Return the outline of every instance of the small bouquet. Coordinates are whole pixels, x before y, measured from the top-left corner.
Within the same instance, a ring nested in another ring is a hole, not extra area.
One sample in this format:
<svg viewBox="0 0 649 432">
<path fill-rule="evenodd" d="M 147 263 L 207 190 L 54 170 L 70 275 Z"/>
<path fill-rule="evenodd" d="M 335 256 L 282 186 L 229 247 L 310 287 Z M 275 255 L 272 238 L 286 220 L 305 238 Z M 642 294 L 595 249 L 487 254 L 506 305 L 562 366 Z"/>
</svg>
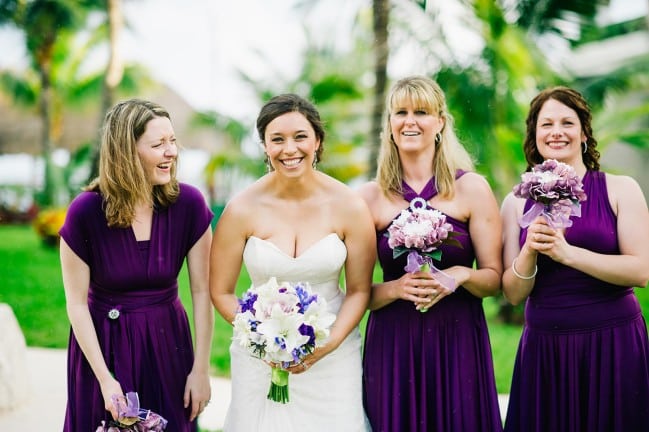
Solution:
<svg viewBox="0 0 649 432">
<path fill-rule="evenodd" d="M 452 277 L 435 267 L 432 260 L 441 260 L 442 251 L 438 249 L 441 244 L 450 244 L 461 247 L 460 243 L 453 238 L 459 234 L 453 231 L 452 225 L 446 221 L 446 215 L 439 211 L 428 207 L 427 203 L 423 198 L 417 197 L 411 201 L 409 208 L 404 209 L 388 228 L 386 235 L 389 237 L 388 244 L 393 250 L 393 258 L 396 258 L 407 252 L 407 265 L 403 268 L 408 272 L 413 273 L 417 271 L 430 271 L 439 282 L 453 292 L 456 287 L 456 282 Z M 421 309 L 422 313 L 427 310 Z"/>
<path fill-rule="evenodd" d="M 521 175 L 521 182 L 513 187 L 513 193 L 516 197 L 530 199 L 536 203 L 524 214 L 519 223 L 522 228 L 528 227 L 539 214 L 545 216 L 550 226 L 557 228 L 571 227 L 572 223 L 570 216 L 581 217 L 580 203 L 587 198 L 580 178 L 571 166 L 553 159 L 549 159 L 540 164 L 535 166 L 532 170 Z"/>
<path fill-rule="evenodd" d="M 160 432 L 164 431 L 168 423 L 166 419 L 148 409 L 140 408 L 139 399 L 136 392 L 127 392 L 125 402 L 116 396 L 118 395 L 113 395 L 112 401 L 118 412 L 118 419 L 115 421 L 112 420 L 107 423 L 103 420 L 95 432 Z"/>
<path fill-rule="evenodd" d="M 299 283 L 293 284 L 286 282 L 279 284 L 274 276 L 266 283 L 249 289 L 239 301 L 240 308 L 234 319 L 234 332 L 233 339 L 248 350 L 253 356 L 275 365 L 272 369 L 270 389 L 267 398 L 276 402 L 285 403 L 289 402 L 288 383 L 289 372 L 283 368 L 298 363 L 306 356 L 325 343 L 329 336 L 330 328 L 336 318 L 334 314 L 327 311 L 327 304 L 325 299 L 312 292 L 309 283 Z"/>
</svg>

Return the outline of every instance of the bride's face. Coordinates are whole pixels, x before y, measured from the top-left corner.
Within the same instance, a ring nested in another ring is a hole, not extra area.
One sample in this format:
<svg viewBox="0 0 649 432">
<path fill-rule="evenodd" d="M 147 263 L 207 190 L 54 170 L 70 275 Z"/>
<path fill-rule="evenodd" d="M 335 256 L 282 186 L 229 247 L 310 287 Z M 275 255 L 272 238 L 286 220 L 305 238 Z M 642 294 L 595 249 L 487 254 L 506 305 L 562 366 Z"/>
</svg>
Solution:
<svg viewBox="0 0 649 432">
<path fill-rule="evenodd" d="M 304 115 L 298 112 L 289 112 L 274 119 L 266 127 L 264 139 L 265 150 L 275 171 L 282 174 L 294 176 L 299 175 L 308 170 L 312 170 L 316 152 L 320 143 L 311 124 Z"/>
</svg>

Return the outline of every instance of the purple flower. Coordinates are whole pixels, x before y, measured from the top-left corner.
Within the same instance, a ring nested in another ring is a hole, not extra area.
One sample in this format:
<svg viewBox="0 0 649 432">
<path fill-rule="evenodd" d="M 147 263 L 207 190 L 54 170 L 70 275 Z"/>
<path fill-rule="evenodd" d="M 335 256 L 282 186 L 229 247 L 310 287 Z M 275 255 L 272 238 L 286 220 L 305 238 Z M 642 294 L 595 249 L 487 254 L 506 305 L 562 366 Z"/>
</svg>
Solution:
<svg viewBox="0 0 649 432">
<path fill-rule="evenodd" d="M 443 244 L 448 243 L 459 245 L 457 241 L 452 238 L 456 235 L 451 224 L 446 221 L 446 215 L 439 211 L 428 207 L 418 206 L 411 203 L 410 207 L 403 210 L 387 229 L 388 244 L 393 250 L 394 259 L 407 251 L 415 251 L 422 255 L 439 260 L 442 252 L 437 248 Z"/>
<path fill-rule="evenodd" d="M 254 304 L 258 297 L 256 293 L 250 292 L 246 292 L 241 299 L 237 300 L 241 308 L 241 312 L 251 311 L 254 315 L 255 311 L 254 308 Z"/>
<path fill-rule="evenodd" d="M 168 421 L 158 414 L 146 409 L 140 408 L 138 396 L 136 392 L 129 392 L 125 394 L 126 400 L 124 401 L 116 395 L 112 396 L 113 403 L 117 409 L 118 413 L 118 421 L 101 422 L 100 426 L 96 430 L 96 432 L 163 432 L 167 425 Z"/>
<path fill-rule="evenodd" d="M 309 337 L 309 339 L 307 343 L 307 345 L 315 345 L 315 330 L 312 325 L 305 324 L 301 324 L 299 328 L 300 335 L 301 334 Z"/>
<path fill-rule="evenodd" d="M 572 222 L 568 219 L 571 215 L 580 216 L 579 206 L 581 202 L 585 201 L 587 197 L 580 178 L 570 165 L 549 158 L 541 164 L 535 166 L 532 170 L 521 175 L 521 182 L 513 187 L 513 194 L 517 197 L 534 201 L 535 205 L 524 215 L 520 222 L 521 227 L 527 227 L 534 218 L 541 214 L 545 215 L 552 226 L 556 228 L 572 226 Z"/>
</svg>

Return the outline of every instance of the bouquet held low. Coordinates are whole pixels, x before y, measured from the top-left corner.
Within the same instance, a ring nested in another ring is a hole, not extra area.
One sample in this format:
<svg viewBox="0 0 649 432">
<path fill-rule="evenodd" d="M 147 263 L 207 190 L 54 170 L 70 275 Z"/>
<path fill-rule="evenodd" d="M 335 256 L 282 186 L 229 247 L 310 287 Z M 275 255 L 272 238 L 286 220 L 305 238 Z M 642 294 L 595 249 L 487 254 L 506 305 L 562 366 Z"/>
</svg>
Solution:
<svg viewBox="0 0 649 432">
<path fill-rule="evenodd" d="M 289 402 L 288 382 L 289 372 L 284 368 L 300 363 L 303 358 L 325 344 L 329 336 L 331 326 L 337 317 L 327 310 L 327 303 L 324 298 L 312 292 L 310 284 L 301 282 L 295 283 L 279 282 L 273 277 L 263 284 L 249 288 L 239 301 L 240 308 L 234 319 L 234 339 L 252 355 L 272 365 L 271 382 L 267 398 L 273 401 L 283 403 Z"/>
<path fill-rule="evenodd" d="M 100 426 L 94 432 L 163 432 L 167 425 L 168 421 L 158 414 L 146 409 L 140 407 L 138 395 L 136 392 L 127 392 L 125 401 L 113 394 L 112 401 L 118 412 L 118 420 L 102 421 Z"/>
</svg>

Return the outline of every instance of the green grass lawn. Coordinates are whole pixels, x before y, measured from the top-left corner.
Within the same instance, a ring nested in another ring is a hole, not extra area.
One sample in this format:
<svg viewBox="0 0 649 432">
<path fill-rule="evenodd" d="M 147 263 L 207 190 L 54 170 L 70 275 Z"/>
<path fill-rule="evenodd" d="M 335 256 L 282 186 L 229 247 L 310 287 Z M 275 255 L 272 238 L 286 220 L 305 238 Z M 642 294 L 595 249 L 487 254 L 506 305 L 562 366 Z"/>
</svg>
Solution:
<svg viewBox="0 0 649 432">
<path fill-rule="evenodd" d="M 14 226 L 0 225 L 0 275 L 2 275 L 2 285 L 0 289 L 0 303 L 8 303 L 12 308 L 24 333 L 27 345 L 36 347 L 65 348 L 68 340 L 69 326 L 65 308 L 65 300 L 59 264 L 58 249 L 44 247 L 30 226 Z M 485 299 L 485 309 L 488 319 L 496 376 L 498 393 L 508 393 L 514 358 L 521 332 L 520 326 L 502 324 L 496 319 L 498 308 L 496 298 Z M 211 358 L 212 372 L 217 375 L 225 376 L 229 375 L 229 347 L 232 328 L 217 313 L 215 321 L 215 327 Z M 182 270 L 179 282 L 181 298 L 186 305 L 191 306 L 186 270 Z M 637 289 L 636 292 L 642 306 L 645 317 L 649 317 L 649 289 Z M 237 293 L 242 292 L 251 284 L 245 270 L 239 279 Z M 378 269 L 374 277 L 380 277 Z M 191 319 L 191 307 L 187 308 Z M 360 327 L 364 328 L 365 319 Z"/>
</svg>

